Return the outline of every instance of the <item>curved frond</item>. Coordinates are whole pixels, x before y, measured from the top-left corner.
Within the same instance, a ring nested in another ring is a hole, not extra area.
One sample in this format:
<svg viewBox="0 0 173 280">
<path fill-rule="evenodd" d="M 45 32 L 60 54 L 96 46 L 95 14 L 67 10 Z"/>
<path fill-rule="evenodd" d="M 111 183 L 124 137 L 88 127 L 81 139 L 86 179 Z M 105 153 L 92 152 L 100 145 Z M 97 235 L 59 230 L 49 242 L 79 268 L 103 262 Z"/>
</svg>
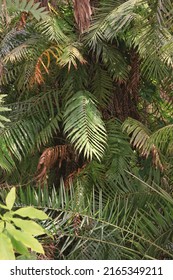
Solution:
<svg viewBox="0 0 173 280">
<path fill-rule="evenodd" d="M 92 159 L 95 156 L 99 161 L 104 153 L 107 140 L 107 135 L 106 131 L 105 126 L 101 118 L 101 115 L 96 106 L 95 102 L 93 101 L 90 93 L 86 91 L 79 91 L 73 96 L 69 99 L 65 109 L 64 116 L 64 131 L 71 142 L 79 153 L 83 152 L 85 157 L 88 159 Z"/>
<path fill-rule="evenodd" d="M 66 23 L 59 17 L 55 16 L 50 16 L 52 17 L 48 17 L 46 20 L 42 21 L 36 25 L 36 29 L 40 31 L 46 39 L 52 42 L 56 42 L 58 44 L 67 44 L 69 41 L 69 37 L 65 34 L 68 33 L 68 27 Z"/>
<path fill-rule="evenodd" d="M 146 126 L 145 126 L 140 122 L 134 119 L 130 118 L 128 118 L 123 124 L 123 130 L 127 132 L 127 133 L 131 138 L 130 142 L 131 142 L 133 146 L 140 150 L 141 150 L 142 154 L 147 156 L 149 152 L 148 149 L 148 141 L 150 137 L 151 133 Z"/>
<path fill-rule="evenodd" d="M 172 154 L 173 148 L 173 124 L 172 124 L 165 126 L 161 128 L 152 134 L 150 138 L 149 145 L 150 146 L 151 146 L 153 142 L 163 153 Z"/>
</svg>

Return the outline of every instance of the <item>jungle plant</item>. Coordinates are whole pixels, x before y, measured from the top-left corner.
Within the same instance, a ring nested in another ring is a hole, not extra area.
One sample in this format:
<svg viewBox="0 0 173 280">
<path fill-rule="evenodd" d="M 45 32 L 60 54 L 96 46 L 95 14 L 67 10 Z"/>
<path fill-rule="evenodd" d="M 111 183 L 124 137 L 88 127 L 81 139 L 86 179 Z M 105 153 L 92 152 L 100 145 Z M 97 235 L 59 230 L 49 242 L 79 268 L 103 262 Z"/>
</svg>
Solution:
<svg viewBox="0 0 173 280">
<path fill-rule="evenodd" d="M 13 210 L 14 205 L 16 197 L 16 190 L 13 186 L 7 196 L 5 200 L 6 204 L 0 204 L 1 211 L 0 218 L 0 260 L 12 260 L 16 258 L 30 258 L 31 256 L 29 249 L 30 249 L 34 252 L 45 254 L 42 245 L 35 237 L 46 234 L 46 232 L 42 226 L 38 224 L 35 220 L 45 220 L 49 217 L 42 211 L 29 206 Z"/>
</svg>

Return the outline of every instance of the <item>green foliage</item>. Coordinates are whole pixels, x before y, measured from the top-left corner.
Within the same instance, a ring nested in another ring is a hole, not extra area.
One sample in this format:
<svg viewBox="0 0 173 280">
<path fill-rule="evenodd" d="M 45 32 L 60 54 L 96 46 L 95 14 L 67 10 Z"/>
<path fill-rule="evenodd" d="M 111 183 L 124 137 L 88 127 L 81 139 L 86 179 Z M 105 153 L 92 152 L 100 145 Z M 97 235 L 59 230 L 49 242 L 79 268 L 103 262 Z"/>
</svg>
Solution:
<svg viewBox="0 0 173 280">
<path fill-rule="evenodd" d="M 82 151 L 87 159 L 91 159 L 95 156 L 99 161 L 104 153 L 106 142 L 107 135 L 106 131 L 105 126 L 101 118 L 100 112 L 99 112 L 93 99 L 90 93 L 86 91 L 78 91 L 73 97 L 69 99 L 66 105 L 64 116 L 64 131 L 67 135 L 70 140 L 74 145 L 75 148 L 80 154 Z"/>
<path fill-rule="evenodd" d="M 0 112 L 3 112 L 10 111 L 10 109 L 6 107 L 2 107 L 1 104 L 3 104 L 4 101 L 2 99 L 7 95 L 2 95 L 1 93 L 0 98 Z M 0 116 L 0 129 L 3 128 L 4 128 L 4 126 L 2 122 L 9 122 L 11 121 L 7 118 L 1 115 Z"/>
<path fill-rule="evenodd" d="M 91 1 L 96 7 L 89 23 L 90 15 L 78 5 L 73 5 L 72 1 L 50 1 L 46 9 L 40 6 L 39 1 L 5 1 L 1 1 L 0 36 L 0 90 L 7 95 L 0 111 L 0 195 L 5 203 L 2 207 L 2 216 L 4 220 L 0 222 L 1 235 L 0 244 L 5 258 L 13 258 L 19 254 L 24 258 L 28 257 L 28 248 L 41 252 L 41 248 L 34 236 L 38 234 L 41 244 L 45 244 L 46 258 L 69 259 L 124 259 L 172 259 L 172 230 L 171 226 L 173 173 L 172 152 L 172 127 L 173 121 L 172 98 L 173 94 L 172 61 L 173 40 L 172 31 L 172 9 L 170 0 L 137 0 L 117 1 L 109 0 Z M 34 222 L 39 217 L 41 224 L 51 231 L 55 238 L 53 242 Z M 6 199 L 6 186 L 20 186 L 14 210 L 14 188 Z M 41 209 L 53 219 L 44 221 L 45 217 Z M 80 35 L 80 29 L 85 31 Z M 21 236 L 22 231 L 27 233 Z"/>
<path fill-rule="evenodd" d="M 20 208 L 17 210 L 11 210 L 14 208 L 14 204 L 16 199 L 16 189 L 13 187 L 7 195 L 5 200 L 5 204 L 0 204 L 1 211 L 0 218 L 0 260 L 12 260 L 16 258 L 18 254 L 25 258 L 25 257 L 29 258 L 30 254 L 28 248 L 38 253 L 44 254 L 44 250 L 41 244 L 35 237 L 45 235 L 46 231 L 36 222 L 32 220 L 36 219 L 41 220 L 45 220 L 49 217 L 42 211 L 32 207 Z"/>
<path fill-rule="evenodd" d="M 40 2 L 34 3 L 34 0 L 28 0 L 30 1 L 24 0 L 14 0 L 16 1 L 10 0 L 6 0 L 5 3 L 6 3 L 6 7 L 4 7 L 3 2 L 2 0 L 0 2 L 0 12 L 4 12 L 5 8 L 6 9 L 8 10 L 10 14 L 16 12 L 22 12 L 31 13 L 36 20 L 45 19 L 47 16 L 47 12 L 44 7 L 38 7 L 40 6 Z"/>
<path fill-rule="evenodd" d="M 52 218 L 50 221 L 45 221 L 44 226 L 51 231 L 54 236 L 54 244 L 58 249 L 53 257 L 56 259 L 107 259 L 158 259 L 162 256 L 167 259 L 172 259 L 173 252 L 171 248 L 172 240 L 171 214 L 172 212 L 172 197 L 157 186 L 157 188 L 152 187 L 131 174 L 131 182 L 128 190 L 118 189 L 115 194 L 112 183 L 112 192 L 109 197 L 107 190 L 98 190 L 93 188 L 91 193 L 87 192 L 85 183 L 81 184 L 79 180 L 76 186 L 71 185 L 68 192 L 64 187 L 63 181 L 59 191 L 54 188 L 49 192 L 47 188 L 41 189 L 35 189 L 31 187 L 25 188 L 21 188 L 19 193 L 18 202 L 26 205 L 31 204 L 44 209 L 46 207 L 47 211 Z M 162 212 L 158 210 L 162 207 Z"/>
</svg>

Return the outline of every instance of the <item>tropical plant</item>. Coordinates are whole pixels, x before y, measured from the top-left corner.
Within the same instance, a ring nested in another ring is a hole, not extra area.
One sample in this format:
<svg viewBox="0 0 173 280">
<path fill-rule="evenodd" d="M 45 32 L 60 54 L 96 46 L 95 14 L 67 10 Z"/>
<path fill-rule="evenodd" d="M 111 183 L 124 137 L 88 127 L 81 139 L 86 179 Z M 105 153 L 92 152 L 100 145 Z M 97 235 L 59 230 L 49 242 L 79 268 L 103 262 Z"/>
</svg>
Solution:
<svg viewBox="0 0 173 280">
<path fill-rule="evenodd" d="M 44 212 L 30 206 L 21 208 L 14 211 L 13 209 L 16 197 L 16 189 L 13 187 L 5 198 L 6 204 L 0 204 L 1 211 L 0 218 L 0 260 L 11 260 L 15 259 L 17 254 L 21 256 L 16 257 L 19 258 L 30 258 L 31 256 L 30 252 L 29 252 L 28 248 L 35 252 L 44 254 L 43 248 L 41 244 L 34 236 L 46 235 L 46 231 L 37 223 L 32 219 L 45 220 L 49 217 Z"/>
<path fill-rule="evenodd" d="M 107 191 L 93 189 L 92 193 L 86 192 L 86 183 L 77 182 L 77 189 L 70 183 L 70 190 L 66 190 L 62 181 L 59 191 L 54 186 L 50 193 L 47 188 L 40 189 L 36 189 L 30 186 L 18 189 L 17 205 L 22 206 L 32 205 L 37 208 L 45 210 L 53 220 L 45 220 L 42 225 L 55 237 L 51 242 L 49 238 L 42 237 L 42 242 L 47 258 L 52 259 L 172 259 L 173 254 L 172 249 L 172 233 L 173 235 L 171 220 L 173 199 L 170 195 L 157 186 L 153 187 L 147 184 L 140 179 L 131 174 L 131 184 L 125 189 L 118 188 L 115 194 L 112 183 L 112 194 L 108 195 Z M 44 258 L 41 254 L 38 258 Z"/>
<path fill-rule="evenodd" d="M 47 213 L 52 215 L 54 227 L 59 230 L 60 234 L 55 234 L 55 241 L 46 240 L 62 253 L 55 253 L 55 258 L 90 258 L 92 249 L 96 254 L 97 248 L 101 258 L 162 258 L 171 258 L 171 222 L 168 215 L 172 210 L 172 149 L 172 82 L 172 43 L 173 35 L 172 8 L 170 0 L 122 0 L 118 1 L 106 0 L 41 1 L 6 1 L 1 2 L 0 37 L 0 88 L 2 95 L 6 94 L 4 109 L 9 107 L 10 111 L 4 111 L 0 133 L 0 183 L 2 188 L 12 185 L 21 186 L 20 199 L 24 205 L 34 204 L 44 210 L 51 202 Z M 53 229 L 51 221 L 47 221 L 47 227 Z M 32 187 L 27 189 L 21 187 L 28 185 Z M 71 240 L 70 229 L 74 233 Z M 58 194 L 60 186 L 62 193 Z M 60 238 L 63 231 L 64 235 Z"/>
</svg>

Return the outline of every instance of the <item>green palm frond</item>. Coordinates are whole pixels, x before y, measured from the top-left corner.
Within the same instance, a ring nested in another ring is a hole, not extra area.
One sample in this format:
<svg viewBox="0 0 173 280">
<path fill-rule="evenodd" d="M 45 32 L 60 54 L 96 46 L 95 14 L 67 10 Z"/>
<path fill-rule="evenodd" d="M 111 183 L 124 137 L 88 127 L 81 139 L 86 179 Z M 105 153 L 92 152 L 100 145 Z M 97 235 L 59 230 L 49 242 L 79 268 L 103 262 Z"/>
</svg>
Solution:
<svg viewBox="0 0 173 280">
<path fill-rule="evenodd" d="M 107 140 L 107 135 L 106 131 L 105 126 L 101 118 L 101 115 L 96 106 L 96 103 L 93 101 L 92 96 L 89 92 L 85 91 L 79 91 L 73 96 L 69 99 L 65 109 L 64 116 L 64 131 L 67 135 L 68 138 L 74 146 L 76 150 L 80 153 L 84 152 L 84 156 L 88 159 L 95 157 L 100 160 L 104 153 Z"/>
<path fill-rule="evenodd" d="M 68 33 L 68 28 L 69 28 L 65 22 L 58 16 L 50 16 L 52 17 L 48 17 L 46 20 L 42 21 L 36 25 L 36 30 L 37 30 L 42 33 L 44 37 L 48 40 L 52 42 L 56 42 L 58 44 L 66 44 L 68 43 L 70 38 L 65 34 Z"/>
<path fill-rule="evenodd" d="M 0 167 L 4 170 L 9 171 L 13 168 L 14 164 L 14 163 L 10 155 L 6 152 L 4 143 L 1 140 L 0 143 Z M 4 123 L 3 125 L 4 121 L 6 123 L 11 121 L 6 117 L 1 115 L 1 113 L 5 112 L 10 111 L 10 108 L 5 107 L 7 106 L 2 106 L 3 102 L 4 103 L 3 99 L 6 95 L 1 94 L 0 97 L 0 132 L 1 134 L 1 130 L 5 128 Z"/>
<path fill-rule="evenodd" d="M 149 143 L 149 146 L 153 145 L 151 144 L 153 143 L 164 153 L 169 154 L 167 155 L 172 154 L 173 148 L 173 125 L 171 124 L 166 126 L 165 126 L 159 129 L 151 135 Z"/>
<path fill-rule="evenodd" d="M 69 45 L 62 49 L 62 53 L 60 57 L 58 58 L 57 63 L 58 64 L 62 67 L 66 67 L 64 66 L 68 65 L 68 70 L 70 70 L 72 65 L 77 69 L 78 67 L 78 62 L 80 62 L 82 64 L 88 63 L 87 62 L 84 58 L 79 50 L 80 45 L 76 43 L 72 43 L 74 44 L 69 44 Z"/>
<path fill-rule="evenodd" d="M 46 188 L 40 188 L 36 189 L 30 187 L 20 188 L 18 192 L 18 201 L 15 207 L 32 205 L 46 210 L 52 220 L 49 220 L 43 224 L 55 237 L 54 242 L 58 249 L 55 258 L 76 259 L 155 259 L 166 258 L 171 260 L 173 256 L 172 247 L 172 225 L 171 220 L 172 206 L 173 202 L 171 197 L 166 192 L 162 192 L 161 188 L 155 189 L 142 183 L 143 187 L 140 191 L 142 196 L 144 189 L 148 190 L 147 196 L 143 196 L 143 203 L 135 207 L 134 202 L 127 198 L 114 194 L 111 200 L 107 197 L 105 199 L 102 191 L 98 192 L 94 190 L 91 195 L 83 196 L 82 191 L 86 186 L 81 186 L 75 190 L 71 184 L 68 192 L 62 182 L 59 191 L 53 187 L 50 191 Z M 150 204 L 151 188 L 155 195 L 155 203 Z M 0 196 L 5 198 L 5 191 Z"/>
<path fill-rule="evenodd" d="M 0 131 L 0 137 L 4 144 L 4 149 L 12 154 L 16 158 L 21 161 L 24 156 L 32 151 L 35 146 L 39 147 L 48 143 L 48 142 L 59 129 L 59 122 L 61 118 L 61 114 L 59 110 L 57 97 L 55 92 L 48 92 L 46 94 L 31 98 L 24 102 L 20 102 L 8 105 L 12 109 L 9 115 L 11 122 Z M 57 106 L 52 106 L 54 102 Z"/>
<path fill-rule="evenodd" d="M 132 149 L 130 145 L 128 136 L 124 133 L 123 132 L 121 127 L 121 123 L 115 120 L 112 120 L 107 123 L 108 142 L 108 146 L 107 151 L 106 151 L 104 160 L 105 160 L 106 175 L 108 183 L 115 186 L 116 191 L 118 191 L 119 185 L 124 186 L 124 189 L 128 188 L 129 183 L 129 179 L 127 175 L 126 171 L 131 169 L 135 162 L 135 156 Z"/>
<path fill-rule="evenodd" d="M 3 112 L 10 111 L 10 108 L 8 108 L 4 106 L 1 105 L 4 103 L 3 98 L 7 95 L 1 94 L 0 97 L 0 113 Z M 0 115 L 0 129 L 3 128 L 4 128 L 4 126 L 2 122 L 10 122 L 10 120 L 4 116 Z"/>
<path fill-rule="evenodd" d="M 99 17 L 93 24 L 90 29 L 90 32 L 88 36 L 89 40 L 89 43 L 92 48 L 95 49 L 97 44 L 101 41 L 108 40 L 106 41 L 112 40 L 112 39 L 117 37 L 119 31 L 120 33 L 122 29 L 127 29 L 132 21 L 137 17 L 135 10 L 139 4 L 140 6 L 143 1 L 141 0 L 129 0 L 122 3 L 120 3 L 117 7 L 117 3 L 112 3 L 112 1 L 110 1 L 110 5 L 107 5 L 106 12 L 107 13 L 104 13 L 105 7 L 104 7 L 100 10 L 104 12 L 102 17 L 100 12 L 99 15 L 98 13 Z M 109 6 L 109 12 L 107 11 Z"/>
<path fill-rule="evenodd" d="M 47 16 L 48 12 L 46 10 L 45 12 L 45 7 L 40 7 L 40 2 L 35 3 L 34 0 L 28 0 L 30 1 L 24 0 L 6 0 L 6 7 L 9 13 L 11 14 L 15 12 L 24 12 L 31 13 L 36 20 L 45 19 Z M 1 0 L 0 3 L 0 13 L 4 7 L 3 6 L 3 1 Z"/>
<path fill-rule="evenodd" d="M 140 122 L 134 119 L 130 118 L 128 118 L 123 124 L 123 130 L 127 132 L 127 133 L 131 138 L 130 143 L 131 141 L 132 145 L 141 151 L 143 155 L 148 155 L 149 151 L 148 148 L 148 144 L 151 133 L 147 127 Z"/>
<path fill-rule="evenodd" d="M 94 95 L 102 106 L 104 106 L 108 104 L 112 96 L 113 85 L 112 80 L 109 74 L 106 70 L 102 69 L 99 64 L 96 64 L 94 68 L 94 72 L 92 84 L 92 91 Z"/>
<path fill-rule="evenodd" d="M 106 46 L 107 47 L 103 47 L 102 58 L 104 64 L 108 70 L 113 80 L 118 80 L 122 81 L 123 80 L 127 80 L 129 72 L 128 65 L 125 59 L 119 50 L 114 47 Z"/>
</svg>

